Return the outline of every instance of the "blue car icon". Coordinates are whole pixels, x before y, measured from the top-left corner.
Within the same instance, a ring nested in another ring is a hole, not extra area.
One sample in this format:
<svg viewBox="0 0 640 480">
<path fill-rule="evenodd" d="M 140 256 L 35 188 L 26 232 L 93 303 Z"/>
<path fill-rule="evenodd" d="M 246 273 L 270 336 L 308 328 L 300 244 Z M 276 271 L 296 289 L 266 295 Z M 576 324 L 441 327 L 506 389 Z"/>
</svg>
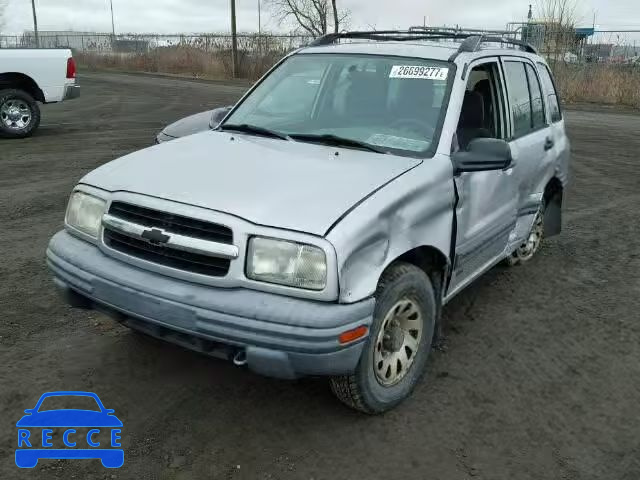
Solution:
<svg viewBox="0 0 640 480">
<path fill-rule="evenodd" d="M 17 422 L 18 432 L 18 447 L 15 452 L 15 464 L 21 468 L 34 468 L 40 459 L 100 459 L 105 468 L 120 468 L 124 462 L 124 452 L 119 443 L 122 423 L 114 414 L 114 410 L 106 409 L 95 392 L 62 391 L 43 394 L 33 409 L 24 410 L 26 414 Z M 93 407 L 93 400 L 97 406 L 95 409 L 59 408 L 51 410 L 42 408 L 43 401 L 54 398 L 58 404 L 61 400 L 55 397 L 73 397 L 77 401 L 79 397 L 87 397 Z M 65 448 L 53 448 L 52 437 L 54 428 L 63 430 L 62 438 Z M 105 448 L 104 441 L 97 441 L 103 430 L 109 430 L 109 448 Z M 88 429 L 86 435 L 75 429 Z M 85 438 L 88 448 L 82 448 Z"/>
</svg>

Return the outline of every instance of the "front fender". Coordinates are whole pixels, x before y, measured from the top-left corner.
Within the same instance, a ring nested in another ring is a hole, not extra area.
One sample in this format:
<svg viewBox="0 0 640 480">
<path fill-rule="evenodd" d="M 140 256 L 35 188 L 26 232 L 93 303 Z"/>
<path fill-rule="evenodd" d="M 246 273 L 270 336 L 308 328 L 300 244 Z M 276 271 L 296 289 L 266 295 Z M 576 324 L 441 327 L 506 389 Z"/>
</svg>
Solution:
<svg viewBox="0 0 640 480">
<path fill-rule="evenodd" d="M 442 253 L 445 258 L 450 259 L 455 197 L 452 165 L 448 156 L 436 155 L 401 176 L 365 200 L 351 211 L 328 233 L 327 238 L 336 248 L 340 289 L 339 302 L 352 303 L 372 296 L 375 292 L 381 274 L 392 262 L 405 253 L 419 247 L 432 247 Z"/>
</svg>

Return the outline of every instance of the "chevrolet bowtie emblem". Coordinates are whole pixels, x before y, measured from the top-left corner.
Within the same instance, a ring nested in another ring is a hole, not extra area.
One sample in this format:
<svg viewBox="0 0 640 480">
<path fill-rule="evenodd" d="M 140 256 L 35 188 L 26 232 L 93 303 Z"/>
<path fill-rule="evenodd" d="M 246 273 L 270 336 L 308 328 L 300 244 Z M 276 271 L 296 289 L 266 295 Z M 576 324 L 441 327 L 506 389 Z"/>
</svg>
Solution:
<svg viewBox="0 0 640 480">
<path fill-rule="evenodd" d="M 153 228 L 155 229 L 146 230 L 142 233 L 141 237 L 149 242 L 153 244 L 161 244 L 166 243 L 170 240 L 170 236 L 165 234 L 162 230 Z"/>
</svg>

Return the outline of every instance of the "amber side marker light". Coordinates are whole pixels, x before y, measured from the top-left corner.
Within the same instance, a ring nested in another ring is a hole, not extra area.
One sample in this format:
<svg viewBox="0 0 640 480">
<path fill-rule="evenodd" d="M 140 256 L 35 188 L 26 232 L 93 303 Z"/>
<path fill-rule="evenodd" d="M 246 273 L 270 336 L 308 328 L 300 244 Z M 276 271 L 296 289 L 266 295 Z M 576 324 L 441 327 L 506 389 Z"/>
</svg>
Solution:
<svg viewBox="0 0 640 480">
<path fill-rule="evenodd" d="M 368 327 L 364 326 L 360 326 L 352 330 L 347 331 L 343 333 L 339 336 L 339 340 L 340 344 L 346 344 L 352 342 L 361 338 L 365 336 L 368 332 Z"/>
</svg>

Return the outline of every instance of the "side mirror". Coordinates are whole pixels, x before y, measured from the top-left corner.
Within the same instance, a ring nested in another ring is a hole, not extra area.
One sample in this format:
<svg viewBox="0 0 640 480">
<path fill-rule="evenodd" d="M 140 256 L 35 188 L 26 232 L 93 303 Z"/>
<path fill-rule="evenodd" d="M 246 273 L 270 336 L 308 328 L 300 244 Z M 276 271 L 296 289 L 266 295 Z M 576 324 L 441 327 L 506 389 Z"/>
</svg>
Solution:
<svg viewBox="0 0 640 480">
<path fill-rule="evenodd" d="M 471 141 L 468 146 L 467 150 L 456 152 L 452 157 L 455 169 L 455 173 L 486 171 L 503 170 L 508 168 L 513 165 L 513 159 L 510 146 L 506 141 L 500 139 L 488 138 L 478 138 Z"/>
<path fill-rule="evenodd" d="M 27 409 L 23 411 L 25 412 L 24 413 L 28 414 L 32 414 L 34 410 L 35 409 Z"/>
<path fill-rule="evenodd" d="M 212 112 L 210 121 L 209 126 L 211 129 L 215 129 L 231 110 L 234 106 L 226 106 L 228 107 L 223 107 L 215 109 Z"/>
<path fill-rule="evenodd" d="M 105 409 L 104 413 L 108 414 L 109 415 L 113 414 L 114 412 L 115 414 L 115 410 L 113 409 Z"/>
</svg>

